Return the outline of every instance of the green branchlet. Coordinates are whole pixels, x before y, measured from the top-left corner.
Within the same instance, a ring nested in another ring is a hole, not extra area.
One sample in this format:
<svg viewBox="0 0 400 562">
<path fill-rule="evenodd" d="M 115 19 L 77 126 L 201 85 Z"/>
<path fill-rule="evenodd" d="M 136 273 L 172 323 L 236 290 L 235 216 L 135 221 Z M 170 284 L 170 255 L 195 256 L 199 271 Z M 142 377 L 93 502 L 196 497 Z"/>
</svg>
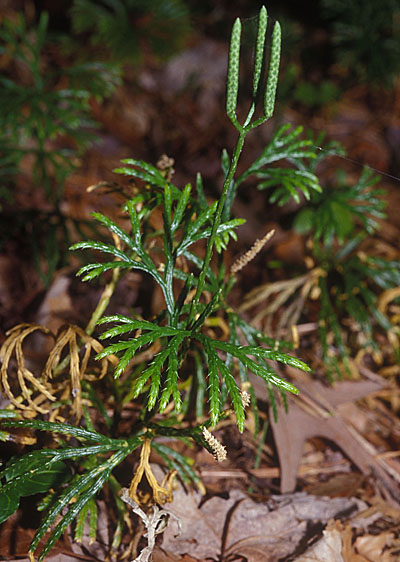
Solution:
<svg viewBox="0 0 400 562">
<path fill-rule="evenodd" d="M 0 177 L 3 181 L 0 187 L 0 197 L 12 201 L 15 176 L 26 168 L 26 164 L 31 165 L 32 188 L 42 190 L 48 204 L 48 210 L 37 209 L 17 213 L 11 229 L 3 227 L 0 243 L 4 242 L 18 228 L 20 238 L 28 240 L 34 264 L 43 282 L 49 284 L 57 267 L 64 265 L 72 227 L 80 232 L 80 221 L 65 217 L 60 209 L 66 178 L 79 166 L 79 158 L 92 143 L 95 138 L 93 131 L 97 125 L 91 118 L 90 100 L 94 98 L 99 101 L 110 95 L 120 81 L 120 71 L 118 67 L 99 62 L 78 63 L 61 70 L 60 65 L 48 64 L 48 13 L 42 12 L 36 26 L 29 25 L 22 13 L 15 19 L 5 17 L 0 23 L 0 54 L 9 64 L 0 78 L 0 156 L 1 168 Z M 59 143 L 62 138 L 68 138 L 71 146 L 67 148 Z M 19 67 L 24 67 L 24 81 L 19 80 Z M 10 220 L 9 213 L 3 213 L 2 221 Z"/>
</svg>

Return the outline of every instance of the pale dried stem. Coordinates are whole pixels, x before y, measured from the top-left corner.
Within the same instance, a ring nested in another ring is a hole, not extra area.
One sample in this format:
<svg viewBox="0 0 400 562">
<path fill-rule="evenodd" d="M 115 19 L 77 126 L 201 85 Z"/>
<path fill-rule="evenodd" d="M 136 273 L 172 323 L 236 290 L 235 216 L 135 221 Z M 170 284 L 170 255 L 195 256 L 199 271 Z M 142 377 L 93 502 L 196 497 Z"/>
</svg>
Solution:
<svg viewBox="0 0 400 562">
<path fill-rule="evenodd" d="M 152 558 L 152 554 L 155 546 L 155 540 L 157 535 L 162 533 L 167 528 L 170 518 L 173 517 L 177 522 L 179 531 L 181 528 L 181 524 L 180 520 L 176 515 L 169 511 L 164 509 L 160 509 L 157 505 L 151 507 L 149 513 L 145 513 L 139 506 L 130 496 L 128 489 L 124 488 L 122 491 L 121 499 L 130 506 L 132 510 L 142 521 L 148 533 L 146 533 L 148 544 L 136 558 L 133 562 L 151 562 Z"/>
</svg>

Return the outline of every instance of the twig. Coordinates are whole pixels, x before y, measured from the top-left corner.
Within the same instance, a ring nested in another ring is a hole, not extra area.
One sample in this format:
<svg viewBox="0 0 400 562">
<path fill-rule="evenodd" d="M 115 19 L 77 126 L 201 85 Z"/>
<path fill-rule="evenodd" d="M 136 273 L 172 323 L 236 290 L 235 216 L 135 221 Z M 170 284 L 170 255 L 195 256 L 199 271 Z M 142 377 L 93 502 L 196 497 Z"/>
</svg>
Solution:
<svg viewBox="0 0 400 562">
<path fill-rule="evenodd" d="M 152 512 L 147 515 L 129 495 L 129 490 L 125 487 L 122 491 L 121 499 L 130 506 L 133 512 L 141 519 L 147 530 L 147 538 L 148 544 L 135 559 L 133 562 L 151 562 L 151 558 L 155 545 L 156 535 L 161 534 L 167 528 L 170 515 L 177 521 L 179 533 L 181 529 L 181 521 L 176 515 L 169 511 L 164 509 L 161 509 L 156 505 L 151 508 Z"/>
</svg>

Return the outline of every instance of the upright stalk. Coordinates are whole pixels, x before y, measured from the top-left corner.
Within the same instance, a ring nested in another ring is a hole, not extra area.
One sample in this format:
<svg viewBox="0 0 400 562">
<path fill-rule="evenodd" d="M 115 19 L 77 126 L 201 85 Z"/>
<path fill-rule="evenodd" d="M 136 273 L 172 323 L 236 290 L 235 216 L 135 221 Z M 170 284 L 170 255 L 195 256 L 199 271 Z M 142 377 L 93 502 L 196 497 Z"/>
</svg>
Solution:
<svg viewBox="0 0 400 562">
<path fill-rule="evenodd" d="M 193 327 L 194 317 L 197 311 L 200 298 L 204 288 L 206 276 L 210 265 L 214 245 L 223 214 L 224 208 L 226 203 L 231 206 L 234 196 L 234 191 L 227 202 L 227 196 L 237 168 L 239 158 L 243 147 L 246 134 L 251 130 L 267 120 L 273 115 L 279 69 L 281 37 L 279 22 L 275 23 L 273 31 L 268 75 L 265 87 L 263 114 L 257 120 L 251 121 L 255 111 L 256 101 L 260 88 L 267 27 L 267 12 L 265 6 L 261 6 L 259 16 L 257 38 L 255 50 L 255 57 L 253 87 L 253 101 L 243 125 L 239 123 L 236 113 L 239 83 L 240 50 L 241 36 L 241 23 L 239 17 L 235 20 L 232 31 L 229 53 L 227 84 L 226 113 L 232 123 L 238 131 L 239 135 L 233 154 L 214 218 L 210 237 L 206 247 L 206 253 L 200 273 L 196 291 L 190 310 L 188 324 Z"/>
<path fill-rule="evenodd" d="M 189 320 L 189 324 L 191 324 L 204 287 L 206 275 L 211 261 L 213 250 L 218 229 L 221 223 L 221 219 L 229 187 L 234 177 L 237 168 L 238 162 L 244 143 L 246 132 L 242 131 L 239 135 L 233 154 L 229 170 L 224 182 L 222 191 L 214 218 L 211 234 L 206 247 L 206 253 L 201 271 L 199 277 L 197 288 L 192 303 Z"/>
</svg>

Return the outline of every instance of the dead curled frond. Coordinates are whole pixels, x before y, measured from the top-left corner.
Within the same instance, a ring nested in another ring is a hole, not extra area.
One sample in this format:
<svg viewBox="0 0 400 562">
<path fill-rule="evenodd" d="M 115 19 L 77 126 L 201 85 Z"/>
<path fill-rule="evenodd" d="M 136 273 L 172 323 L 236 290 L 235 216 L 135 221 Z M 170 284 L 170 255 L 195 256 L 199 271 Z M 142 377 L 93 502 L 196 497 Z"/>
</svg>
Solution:
<svg viewBox="0 0 400 562">
<path fill-rule="evenodd" d="M 240 306 L 239 311 L 242 312 L 257 306 L 260 310 L 253 319 L 255 324 L 265 318 L 270 321 L 272 317 L 284 304 L 286 307 L 279 320 L 277 328 L 277 332 L 290 330 L 292 326 L 296 325 L 303 309 L 305 301 L 308 297 L 314 298 L 318 295 L 316 293 L 319 289 L 318 284 L 320 276 L 326 276 L 326 272 L 320 268 L 315 268 L 305 274 L 292 279 L 268 283 L 255 288 L 245 296 L 244 303 Z M 273 300 L 269 301 L 267 300 L 274 296 Z M 288 303 L 291 298 L 292 302 Z M 260 308 L 261 304 L 265 305 Z"/>
<path fill-rule="evenodd" d="M 63 350 L 67 347 L 69 354 L 69 391 L 73 401 L 72 408 L 73 413 L 78 419 L 82 416 L 81 382 L 84 378 L 91 381 L 103 378 L 107 372 L 108 364 L 108 358 L 103 358 L 100 362 L 100 370 L 94 374 L 87 373 L 89 359 L 93 351 L 96 354 L 103 350 L 103 346 L 95 339 L 87 334 L 84 330 L 77 326 L 73 325 L 69 325 L 62 328 L 58 334 L 55 344 L 48 357 L 43 373 L 44 379 L 47 380 L 52 379 L 58 368 Z M 80 361 L 80 351 L 81 347 L 84 351 L 82 359 Z"/>
<path fill-rule="evenodd" d="M 130 484 L 129 492 L 129 496 L 136 504 L 143 505 L 162 504 L 173 501 L 173 482 L 177 472 L 176 470 L 169 472 L 165 477 L 160 485 L 154 475 L 150 465 L 149 459 L 151 451 L 151 439 L 144 439 L 143 445 L 141 451 L 139 465 L 133 478 Z M 138 491 L 138 488 L 143 479 L 144 474 L 152 491 L 152 496 Z"/>
<path fill-rule="evenodd" d="M 35 324 L 21 324 L 6 333 L 7 337 L 0 350 L 1 368 L 1 390 L 15 408 L 24 410 L 26 416 L 33 416 L 37 413 L 46 414 L 50 412 L 50 403 L 56 401 L 61 391 L 63 398 L 72 397 L 72 412 L 79 419 L 82 414 L 81 383 L 83 379 L 94 381 L 101 379 L 107 372 L 109 361 L 113 362 L 117 360 L 112 356 L 102 359 L 96 367 L 91 369 L 89 365 L 90 358 L 103 350 L 103 346 L 96 340 L 79 327 L 72 325 L 64 326 L 55 337 L 46 327 Z M 54 346 L 50 352 L 44 368 L 40 375 L 35 375 L 26 365 L 24 353 L 22 348 L 25 338 L 35 332 L 40 332 L 55 339 Z M 10 381 L 13 370 L 11 359 L 15 357 L 17 380 L 20 393 L 17 397 L 12 391 Z M 64 379 L 61 383 L 58 375 L 68 369 L 69 379 L 66 384 Z M 61 355 L 66 351 L 64 358 L 61 362 Z"/>
<path fill-rule="evenodd" d="M 22 346 L 26 337 L 35 332 L 41 332 L 46 335 L 52 335 L 49 329 L 36 324 L 19 324 L 6 333 L 6 338 L 0 350 L 1 370 L 1 389 L 6 398 L 8 398 L 13 406 L 19 409 L 24 410 L 28 417 L 36 413 L 48 414 L 48 408 L 40 406 L 40 403 L 47 401 L 55 401 L 56 397 L 54 396 L 52 387 L 42 376 L 38 377 L 31 371 L 27 368 L 23 351 Z M 9 371 L 11 359 L 15 355 L 16 364 L 16 371 L 19 388 L 21 394 L 16 397 L 12 391 L 9 379 Z"/>
<path fill-rule="evenodd" d="M 389 289 L 385 291 L 379 296 L 378 301 L 378 310 L 382 313 L 390 316 L 390 320 L 393 327 L 388 333 L 388 337 L 389 341 L 393 347 L 395 349 L 399 348 L 400 336 L 400 310 L 398 306 L 393 308 L 391 311 L 391 305 L 394 300 L 400 297 L 400 287 L 394 287 L 396 288 Z"/>
</svg>

